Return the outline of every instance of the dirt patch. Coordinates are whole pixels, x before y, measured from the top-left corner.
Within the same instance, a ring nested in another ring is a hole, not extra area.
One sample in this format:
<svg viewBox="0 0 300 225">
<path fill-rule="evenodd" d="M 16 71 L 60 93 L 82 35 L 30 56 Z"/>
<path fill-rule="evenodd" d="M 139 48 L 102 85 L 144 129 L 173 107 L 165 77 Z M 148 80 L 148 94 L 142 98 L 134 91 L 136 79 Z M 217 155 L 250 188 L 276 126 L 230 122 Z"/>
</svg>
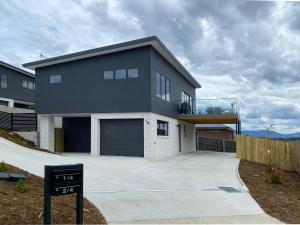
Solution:
<svg viewBox="0 0 300 225">
<path fill-rule="evenodd" d="M 265 212 L 274 217 L 286 223 L 300 223 L 300 176 L 295 172 L 290 172 L 279 170 L 281 184 L 272 184 L 266 181 L 271 175 L 267 170 L 267 166 L 260 164 L 243 160 L 241 160 L 239 168 L 239 172 L 242 179 L 247 186 L 252 196 L 258 203 Z"/>
<path fill-rule="evenodd" d="M 43 190 L 44 180 L 41 178 L 12 166 L 8 166 L 7 172 L 21 172 L 26 174 L 28 190 L 24 193 L 20 193 L 16 191 L 15 184 L 7 181 L 0 181 L 0 224 L 43 224 L 43 211 L 44 197 Z M 52 224 L 74 224 L 76 221 L 75 212 L 76 214 L 76 200 L 75 195 L 70 195 L 66 196 L 52 197 Z M 104 218 L 96 207 L 86 199 L 84 199 L 84 224 L 107 224 Z"/>
<path fill-rule="evenodd" d="M 0 129 L 0 137 L 1 137 L 21 146 L 26 147 L 31 149 L 40 151 L 50 153 L 57 154 L 57 153 L 49 151 L 45 149 L 42 149 L 38 147 L 34 144 L 34 142 L 28 140 L 15 133 L 7 131 L 3 129 Z"/>
</svg>

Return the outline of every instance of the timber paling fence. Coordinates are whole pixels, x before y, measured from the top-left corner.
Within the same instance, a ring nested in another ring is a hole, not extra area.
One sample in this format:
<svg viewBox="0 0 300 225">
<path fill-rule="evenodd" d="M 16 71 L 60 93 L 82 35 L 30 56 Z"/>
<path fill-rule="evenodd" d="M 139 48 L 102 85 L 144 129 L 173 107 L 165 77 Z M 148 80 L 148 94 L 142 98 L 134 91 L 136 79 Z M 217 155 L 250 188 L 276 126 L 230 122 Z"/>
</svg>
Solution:
<svg viewBox="0 0 300 225">
<path fill-rule="evenodd" d="M 9 113 L 0 111 L 0 128 L 3 129 L 11 131 L 37 131 L 37 115 L 33 113 Z"/>
<path fill-rule="evenodd" d="M 236 152 L 236 142 L 234 141 L 230 141 L 226 140 L 209 138 L 203 137 L 195 137 L 197 138 L 196 147 L 197 150 L 207 151 L 226 152 Z"/>
<path fill-rule="evenodd" d="M 246 160 L 264 164 L 268 165 L 271 164 L 276 166 L 279 168 L 290 171 L 295 170 L 300 174 L 300 141 L 284 141 L 262 138 L 256 138 L 254 137 L 237 135 L 236 141 L 237 143 L 237 157 L 239 157 Z"/>
</svg>

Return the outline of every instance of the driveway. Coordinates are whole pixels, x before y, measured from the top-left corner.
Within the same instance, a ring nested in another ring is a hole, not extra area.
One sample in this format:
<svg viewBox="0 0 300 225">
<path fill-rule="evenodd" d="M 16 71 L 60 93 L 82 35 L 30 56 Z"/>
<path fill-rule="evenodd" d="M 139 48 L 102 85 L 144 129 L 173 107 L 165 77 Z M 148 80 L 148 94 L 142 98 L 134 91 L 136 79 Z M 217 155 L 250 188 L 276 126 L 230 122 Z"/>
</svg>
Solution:
<svg viewBox="0 0 300 225">
<path fill-rule="evenodd" d="M 206 222 L 223 223 L 228 222 L 247 223 L 274 223 L 279 222 L 265 214 L 249 194 L 239 179 L 237 171 L 238 161 L 233 153 L 199 152 L 182 155 L 164 160 L 153 161 L 142 158 L 124 157 L 91 157 L 85 154 L 70 154 L 60 155 L 45 153 L 27 149 L 0 138 L 0 159 L 39 176 L 43 176 L 45 165 L 84 163 L 84 195 L 100 209 L 108 222 L 128 222 L 132 223 L 159 222 Z"/>
</svg>

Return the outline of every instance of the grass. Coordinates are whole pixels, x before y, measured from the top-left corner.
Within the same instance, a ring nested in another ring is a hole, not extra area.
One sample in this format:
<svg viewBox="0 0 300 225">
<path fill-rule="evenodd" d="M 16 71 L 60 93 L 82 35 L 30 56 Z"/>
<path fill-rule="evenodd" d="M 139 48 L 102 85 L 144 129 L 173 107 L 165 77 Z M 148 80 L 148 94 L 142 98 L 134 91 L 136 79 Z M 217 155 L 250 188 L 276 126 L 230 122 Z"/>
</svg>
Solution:
<svg viewBox="0 0 300 225">
<path fill-rule="evenodd" d="M 28 140 L 15 133 L 7 131 L 8 130 L 0 129 L 0 137 L 1 137 L 21 146 L 35 150 L 51 153 L 55 153 L 53 152 L 51 152 L 45 149 L 42 149 L 36 146 L 34 142 Z"/>
</svg>

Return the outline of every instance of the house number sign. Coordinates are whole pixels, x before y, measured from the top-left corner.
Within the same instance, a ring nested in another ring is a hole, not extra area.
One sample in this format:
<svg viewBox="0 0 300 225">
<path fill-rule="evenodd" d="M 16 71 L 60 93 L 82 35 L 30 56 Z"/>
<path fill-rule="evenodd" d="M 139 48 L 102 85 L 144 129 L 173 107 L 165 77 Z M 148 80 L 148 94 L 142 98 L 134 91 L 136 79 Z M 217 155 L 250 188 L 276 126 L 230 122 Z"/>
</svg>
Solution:
<svg viewBox="0 0 300 225">
<path fill-rule="evenodd" d="M 76 206 L 77 204 L 76 217 L 76 224 L 83 224 L 83 164 L 75 164 L 73 165 L 46 166 L 45 167 L 45 172 L 44 195 L 44 224 L 51 224 L 51 196 L 56 196 L 72 194 L 77 194 Z"/>
</svg>

